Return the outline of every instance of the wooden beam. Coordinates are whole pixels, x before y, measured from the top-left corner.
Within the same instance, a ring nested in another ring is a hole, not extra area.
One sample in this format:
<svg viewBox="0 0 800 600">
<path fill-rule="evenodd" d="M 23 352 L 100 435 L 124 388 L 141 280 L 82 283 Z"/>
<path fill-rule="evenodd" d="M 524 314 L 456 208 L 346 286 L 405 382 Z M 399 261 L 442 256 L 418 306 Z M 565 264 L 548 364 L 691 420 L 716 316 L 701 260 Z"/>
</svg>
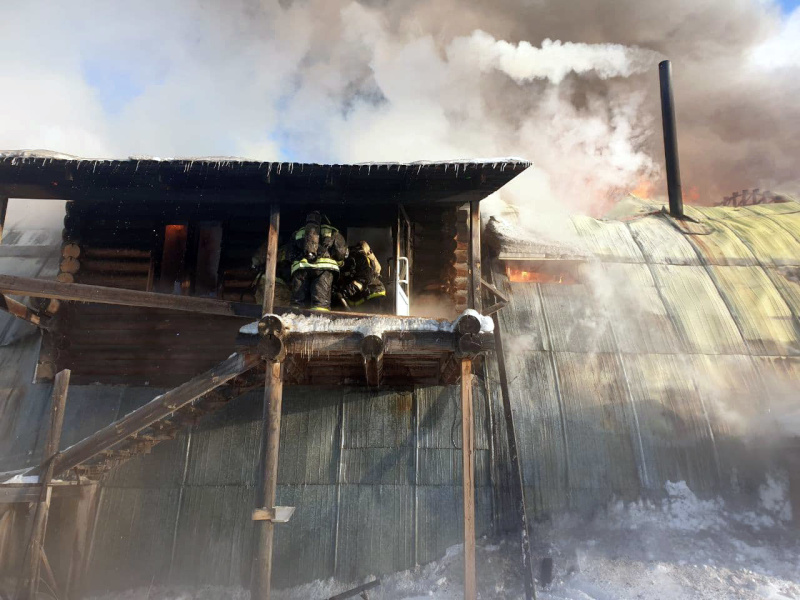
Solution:
<svg viewBox="0 0 800 600">
<path fill-rule="evenodd" d="M 261 456 L 259 472 L 259 483 L 256 499 L 256 509 L 274 509 L 277 485 L 283 381 L 281 362 L 268 363 L 265 385 L 263 412 L 263 429 L 261 441 Z M 251 600 L 269 600 L 271 596 L 271 582 L 273 551 L 274 524 L 271 520 L 254 521 L 256 528 L 256 548 L 251 581 Z"/>
<path fill-rule="evenodd" d="M 463 484 L 464 528 L 464 600 L 476 600 L 475 524 L 474 450 L 474 433 L 472 391 L 472 361 L 469 357 L 461 360 L 461 394 L 462 416 L 462 462 Z"/>
<path fill-rule="evenodd" d="M 378 587 L 381 583 L 380 579 L 375 579 L 371 581 L 331 597 L 327 600 L 345 600 L 359 595 L 363 598 L 368 598 L 366 592 L 371 589 Z"/>
<path fill-rule="evenodd" d="M 41 479 L 40 497 L 35 509 L 30 540 L 23 563 L 19 586 L 18 600 L 33 600 L 37 597 L 41 559 L 45 539 L 52 489 L 50 484 L 54 474 L 54 467 L 60 442 L 70 377 L 70 370 L 63 370 L 56 375 L 53 388 L 49 428 L 45 443 L 43 458 L 44 473 Z"/>
<path fill-rule="evenodd" d="M 469 263 L 470 285 L 469 291 L 470 307 L 481 313 L 482 308 L 481 285 L 481 239 L 480 201 L 474 201 L 470 203 L 470 259 Z"/>
<path fill-rule="evenodd" d="M 3 294 L 0 294 L 0 310 L 7 312 L 13 316 L 26 321 L 34 325 L 43 329 L 48 329 L 47 325 L 48 317 L 42 315 L 37 311 Z"/>
<path fill-rule="evenodd" d="M 386 355 L 446 355 L 457 351 L 476 354 L 494 349 L 494 337 L 492 333 L 466 334 L 460 336 L 452 332 L 387 332 L 383 334 Z M 342 354 L 360 354 L 363 337 L 359 334 L 351 332 L 332 333 L 287 334 L 280 339 L 286 355 L 300 355 L 307 356 Z M 237 350 L 244 352 L 258 352 L 265 356 L 269 349 L 264 343 L 264 336 L 253 334 L 239 334 L 236 339 Z M 275 352 L 277 345 L 270 351 Z"/>
<path fill-rule="evenodd" d="M 261 307 L 253 304 L 226 301 L 209 298 L 182 296 L 91 285 L 69 283 L 6 275 L 0 275 L 0 293 L 72 301 L 185 311 L 202 314 L 208 314 L 256 319 L 261 316 Z"/>
<path fill-rule="evenodd" d="M 509 385 L 508 381 L 503 344 L 499 319 L 497 314 L 493 314 L 494 332 L 499 375 L 500 387 L 511 467 L 511 491 L 519 521 L 519 525 L 521 549 L 521 559 L 526 600 L 536 600 L 536 594 L 534 576 L 534 569 L 531 558 L 529 531 L 522 469 L 519 455 L 516 431 L 511 404 Z"/>
<path fill-rule="evenodd" d="M 385 350 L 385 342 L 379 335 L 369 335 L 364 337 L 361 343 L 361 353 L 364 361 L 366 382 L 370 387 L 380 387 L 383 368 L 383 358 Z"/>
<path fill-rule="evenodd" d="M 270 222 L 267 243 L 267 248 L 264 281 L 265 282 L 263 304 L 262 308 L 264 314 L 272 313 L 274 308 L 274 296 L 276 281 L 276 271 L 278 259 L 278 244 L 280 217 L 280 205 L 273 202 L 270 206 Z"/>
<path fill-rule="evenodd" d="M 234 354 L 214 368 L 159 396 L 117 421 L 103 428 L 67 449 L 56 458 L 54 471 L 56 475 L 69 470 L 115 445 L 133 434 L 158 421 L 237 376 L 253 368 L 260 363 L 259 358 L 253 355 Z"/>
<path fill-rule="evenodd" d="M 511 301 L 508 296 L 501 292 L 496 287 L 485 280 L 485 279 L 481 278 L 481 285 L 488 290 L 498 298 L 507 303 Z"/>
<path fill-rule="evenodd" d="M 41 494 L 41 485 L 37 483 L 14 484 L 0 483 L 0 506 L 9 504 L 20 503 L 30 503 L 37 502 Z M 53 488 L 52 495 L 55 499 L 73 498 L 81 496 L 83 486 L 70 483 L 68 484 L 57 484 L 50 486 Z"/>
<path fill-rule="evenodd" d="M 8 202 L 9 198 L 5 196 L 0 196 L 0 242 L 2 242 L 2 237 L 4 232 L 5 226 L 5 221 L 7 212 Z"/>
<path fill-rule="evenodd" d="M 507 306 L 507 302 L 503 301 L 500 301 L 484 309 L 483 314 L 485 316 L 489 316 L 493 315 L 506 306 Z"/>
</svg>

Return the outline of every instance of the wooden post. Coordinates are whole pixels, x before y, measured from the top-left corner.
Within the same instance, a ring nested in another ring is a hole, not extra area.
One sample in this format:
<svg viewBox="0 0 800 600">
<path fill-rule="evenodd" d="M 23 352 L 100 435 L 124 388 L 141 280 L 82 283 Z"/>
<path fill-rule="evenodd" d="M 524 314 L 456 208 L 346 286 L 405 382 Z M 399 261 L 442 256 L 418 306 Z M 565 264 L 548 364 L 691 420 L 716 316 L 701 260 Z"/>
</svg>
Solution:
<svg viewBox="0 0 800 600">
<path fill-rule="evenodd" d="M 276 280 L 276 271 L 278 252 L 278 240 L 280 217 L 280 205 L 276 203 L 272 203 L 270 207 L 270 221 L 267 245 L 266 261 L 264 281 L 265 282 L 263 306 L 263 310 L 264 314 L 272 313 L 274 309 L 274 295 Z"/>
<path fill-rule="evenodd" d="M 261 442 L 261 459 L 256 504 L 257 509 L 273 509 L 275 504 L 277 483 L 283 379 L 282 374 L 282 362 L 273 362 L 268 364 L 264 398 L 263 417 L 264 426 Z M 270 520 L 254 521 L 256 528 L 256 551 L 251 584 L 251 600 L 269 600 L 271 596 L 271 583 L 274 523 Z"/>
<path fill-rule="evenodd" d="M 470 250 L 469 271 L 470 275 L 469 290 L 470 308 L 482 312 L 481 280 L 482 278 L 481 271 L 481 245 L 480 236 L 481 232 L 480 205 L 479 201 L 474 201 L 470 203 Z"/>
<path fill-rule="evenodd" d="M 476 600 L 475 542 L 475 507 L 474 500 L 475 496 L 474 479 L 474 435 L 472 393 L 472 358 L 463 358 L 461 362 L 461 393 L 462 415 L 462 459 L 463 481 L 464 527 L 464 600 Z"/>
<path fill-rule="evenodd" d="M 502 400 L 511 469 L 511 490 L 514 500 L 519 520 L 521 549 L 521 560 L 526 600 L 536 600 L 536 595 L 533 566 L 531 555 L 528 521 L 525 497 L 523 473 L 519 457 L 516 429 L 511 404 L 510 395 L 499 316 L 495 313 L 492 317 L 494 325 L 495 345 L 498 366 L 501 395 Z"/>
<path fill-rule="evenodd" d="M 0 197 L 0 242 L 2 242 L 2 238 L 5 226 L 5 221 L 7 212 L 8 202 L 8 197 Z"/>
<path fill-rule="evenodd" d="M 263 429 L 261 441 L 261 455 L 256 503 L 256 509 L 274 509 L 277 486 L 283 380 L 281 362 L 276 361 L 267 363 L 265 382 L 263 413 Z M 254 521 L 256 528 L 256 550 L 251 583 L 251 600 L 269 600 L 271 593 L 274 524 L 272 520 Z M 265 283 L 263 307 L 264 314 L 272 313 L 274 307 L 274 293 L 277 263 L 280 207 L 277 203 L 272 203 L 271 208 L 265 271 Z"/>
<path fill-rule="evenodd" d="M 20 591 L 17 595 L 17 600 L 33 600 L 37 597 L 41 558 L 45 537 L 52 489 L 50 485 L 54 472 L 55 456 L 58 451 L 64 418 L 65 407 L 71 371 L 63 370 L 56 375 L 53 389 L 50 425 L 46 439 L 43 457 L 44 475 L 40 474 L 41 491 L 39 501 L 36 506 L 31 531 L 30 541 L 23 564 L 22 576 L 20 580 Z"/>
</svg>

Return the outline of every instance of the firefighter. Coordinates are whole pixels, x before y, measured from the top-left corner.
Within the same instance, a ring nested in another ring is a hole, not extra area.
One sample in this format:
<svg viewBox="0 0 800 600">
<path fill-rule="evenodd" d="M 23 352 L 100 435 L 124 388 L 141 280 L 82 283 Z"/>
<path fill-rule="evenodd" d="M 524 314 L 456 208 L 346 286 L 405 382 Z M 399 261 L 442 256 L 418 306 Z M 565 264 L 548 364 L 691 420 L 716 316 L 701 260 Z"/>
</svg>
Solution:
<svg viewBox="0 0 800 600">
<path fill-rule="evenodd" d="M 359 306 L 368 301 L 373 301 L 386 296 L 385 287 L 380 278 L 381 270 L 381 265 L 366 241 L 361 241 L 349 248 L 349 255 L 343 265 L 337 286 L 336 295 L 346 307 L 354 307 Z"/>
<path fill-rule="evenodd" d="M 314 211 L 308 214 L 305 226 L 295 232 L 290 247 L 291 273 L 291 304 L 297 307 L 309 307 L 313 310 L 328 311 L 330 307 L 334 281 L 339 272 L 339 267 L 348 255 L 348 248 L 343 237 L 320 212 Z"/>
<path fill-rule="evenodd" d="M 276 267 L 276 281 L 274 303 L 277 306 L 287 306 L 290 301 L 290 296 L 289 285 L 291 277 L 291 263 L 288 258 L 289 254 L 289 245 L 284 245 L 279 248 L 278 253 L 278 261 Z M 259 248 L 253 256 L 251 262 L 252 269 L 255 273 L 253 283 L 253 293 L 258 304 L 263 304 L 265 283 L 264 279 L 265 271 L 267 248 L 268 241 L 265 241 Z"/>
</svg>

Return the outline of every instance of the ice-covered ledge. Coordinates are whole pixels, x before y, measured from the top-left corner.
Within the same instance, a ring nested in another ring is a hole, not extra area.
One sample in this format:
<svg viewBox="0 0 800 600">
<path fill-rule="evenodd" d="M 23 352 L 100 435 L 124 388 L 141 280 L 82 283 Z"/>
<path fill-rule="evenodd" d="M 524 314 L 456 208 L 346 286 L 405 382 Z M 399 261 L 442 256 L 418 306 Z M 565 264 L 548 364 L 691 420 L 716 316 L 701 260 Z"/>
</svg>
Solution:
<svg viewBox="0 0 800 600">
<path fill-rule="evenodd" d="M 264 317 L 274 317 L 282 321 L 286 334 L 321 333 L 354 333 L 364 335 L 382 335 L 389 332 L 401 333 L 406 332 L 456 332 L 465 327 L 472 330 L 463 333 L 493 333 L 494 324 L 491 318 L 484 316 L 472 309 L 467 309 L 454 321 L 416 317 L 404 317 L 377 315 L 373 316 L 345 317 L 332 318 L 325 313 L 311 315 L 290 313 L 279 315 L 265 315 Z M 256 335 L 260 333 L 259 328 L 262 319 L 248 324 L 240 328 L 239 333 L 247 335 Z M 470 326 L 466 325 L 466 321 L 471 321 Z M 477 318 L 477 326 L 472 320 Z"/>
</svg>

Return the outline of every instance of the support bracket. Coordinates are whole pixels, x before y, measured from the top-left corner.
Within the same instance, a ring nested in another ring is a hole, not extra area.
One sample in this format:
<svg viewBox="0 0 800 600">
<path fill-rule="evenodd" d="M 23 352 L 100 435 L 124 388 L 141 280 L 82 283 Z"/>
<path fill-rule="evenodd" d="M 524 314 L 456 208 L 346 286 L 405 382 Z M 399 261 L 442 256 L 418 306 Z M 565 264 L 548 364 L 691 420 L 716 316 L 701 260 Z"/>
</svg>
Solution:
<svg viewBox="0 0 800 600">
<path fill-rule="evenodd" d="M 291 518 L 295 510 L 295 507 L 285 506 L 276 506 L 273 508 L 257 508 L 253 510 L 252 517 L 252 521 L 270 521 L 274 523 L 287 523 Z"/>
</svg>

